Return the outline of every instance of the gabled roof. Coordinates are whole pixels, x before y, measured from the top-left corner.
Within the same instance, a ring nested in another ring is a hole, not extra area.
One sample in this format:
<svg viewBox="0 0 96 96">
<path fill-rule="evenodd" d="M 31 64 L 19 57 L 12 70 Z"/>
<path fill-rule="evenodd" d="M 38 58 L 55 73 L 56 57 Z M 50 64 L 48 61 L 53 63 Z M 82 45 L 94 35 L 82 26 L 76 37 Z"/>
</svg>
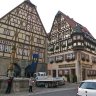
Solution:
<svg viewBox="0 0 96 96">
<path fill-rule="evenodd" d="M 4 20 L 6 16 L 7 18 L 9 14 L 13 14 L 11 13 L 15 11 L 14 10 L 19 8 L 21 6 L 25 4 L 25 5 L 29 5 L 28 6 L 33 8 L 36 9 L 36 14 L 38 18 L 39 19 L 41 24 L 43 27 L 45 35 L 47 36 L 46 30 L 45 29 L 43 25 L 40 17 L 38 13 L 35 5 L 30 2 L 32 1 L 28 0 L 24 0 L 23 2 L 16 7 L 6 14 L 1 18 L 0 19 L 0 23 L 6 23 L 5 21 L 3 22 L 3 18 Z M 27 14 L 29 13 L 27 12 L 26 12 Z M 19 16 L 18 18 L 20 18 Z M 31 15 L 32 15 L 32 14 L 31 13 Z M 16 16 L 16 15 L 15 14 L 15 16 Z M 27 17 L 28 19 L 28 16 Z M 7 25 L 8 25 L 9 24 L 7 24 Z"/>
<path fill-rule="evenodd" d="M 56 16 L 59 16 L 57 15 L 61 14 L 70 26 L 70 27 L 74 29 L 77 25 L 81 25 L 80 26 L 82 30 L 82 32 L 87 32 L 87 34 L 89 34 L 93 39 L 93 37 L 87 28 L 83 26 L 77 22 L 75 21 L 71 18 L 60 11 L 58 11 L 56 15 L 55 17 L 56 18 Z M 51 30 L 52 30 L 52 29 L 51 28 Z M 50 30 L 50 32 L 51 32 L 51 31 Z M 54 19 L 54 20 L 55 20 L 55 19 Z"/>
<path fill-rule="evenodd" d="M 10 13 L 15 9 L 19 7 L 21 5 L 26 2 L 27 3 L 31 6 L 37 7 L 35 5 L 30 2 L 30 0 L 26 0 L 24 1 L 13 9 L 7 13 L 7 14 L 0 18 L 1 19 Z"/>
<path fill-rule="evenodd" d="M 76 23 L 73 19 L 69 18 L 70 17 L 66 15 L 60 11 L 57 11 L 59 12 L 55 15 L 58 16 L 56 15 L 61 14 L 71 27 L 74 28 L 76 26 L 77 22 Z"/>
<path fill-rule="evenodd" d="M 57 15 L 60 14 L 61 14 L 65 17 L 64 18 L 72 28 L 76 27 L 77 24 L 81 25 L 83 33 L 84 32 L 89 32 L 88 29 L 77 22 L 75 21 L 71 18 L 60 11 L 58 11 Z"/>
</svg>

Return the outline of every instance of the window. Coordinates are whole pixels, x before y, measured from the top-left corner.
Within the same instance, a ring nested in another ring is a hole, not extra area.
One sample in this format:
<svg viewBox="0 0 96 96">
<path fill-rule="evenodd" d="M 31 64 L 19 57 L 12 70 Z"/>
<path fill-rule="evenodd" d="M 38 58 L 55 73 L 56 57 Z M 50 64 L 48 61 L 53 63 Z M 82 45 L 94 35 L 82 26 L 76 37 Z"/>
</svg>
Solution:
<svg viewBox="0 0 96 96">
<path fill-rule="evenodd" d="M 4 29 L 4 30 L 3 34 L 6 35 L 10 36 L 10 32 L 9 29 Z"/>
<path fill-rule="evenodd" d="M 41 39 L 39 38 L 37 38 L 37 43 L 40 44 L 41 44 Z"/>
<path fill-rule="evenodd" d="M 30 40 L 30 36 L 28 35 L 26 35 L 25 40 L 28 41 Z"/>
<path fill-rule="evenodd" d="M 55 48 L 55 50 L 58 50 L 59 49 L 59 45 L 56 45 Z"/>
<path fill-rule="evenodd" d="M 28 56 L 28 50 L 24 49 L 22 53 L 24 56 Z"/>
<path fill-rule="evenodd" d="M 86 54 L 86 61 L 89 61 L 89 55 Z"/>
<path fill-rule="evenodd" d="M 81 45 L 81 42 L 76 43 L 79 45 Z"/>
<path fill-rule="evenodd" d="M 36 52 L 40 52 L 40 48 L 38 47 L 36 47 L 35 50 Z"/>
<path fill-rule="evenodd" d="M 81 53 L 81 58 L 84 62 L 85 60 L 85 54 L 83 53 Z"/>
<path fill-rule="evenodd" d="M 23 49 L 19 49 L 18 52 L 19 56 L 20 55 L 24 54 L 22 53 L 23 51 Z"/>
<path fill-rule="evenodd" d="M 96 82 L 82 82 L 79 87 L 79 88 L 88 89 L 96 89 Z"/>
<path fill-rule="evenodd" d="M 80 35 L 78 35 L 77 37 L 78 41 L 80 39 Z"/>
<path fill-rule="evenodd" d="M 83 36 L 81 36 L 81 40 L 83 40 Z"/>
<path fill-rule="evenodd" d="M 64 56 L 62 55 L 57 56 L 55 58 L 57 63 L 58 62 L 62 62 L 64 60 Z"/>
<path fill-rule="evenodd" d="M 61 44 L 63 48 L 66 47 L 66 41 L 63 41 Z"/>
<path fill-rule="evenodd" d="M 5 50 L 3 51 L 8 52 L 9 51 L 8 48 L 8 46 L 5 46 Z"/>
<path fill-rule="evenodd" d="M 54 63 L 55 59 L 55 57 L 50 57 L 49 59 L 49 63 Z"/>
<path fill-rule="evenodd" d="M 2 44 L 0 44 L 0 51 L 3 51 L 4 49 L 4 45 Z"/>
<path fill-rule="evenodd" d="M 76 46 L 76 43 L 73 43 L 73 46 Z"/>
<path fill-rule="evenodd" d="M 73 40 L 76 40 L 76 36 L 73 36 Z"/>
<path fill-rule="evenodd" d="M 67 61 L 71 60 L 75 60 L 75 53 L 67 53 L 69 54 L 65 54 L 66 60 L 69 60 Z"/>
<path fill-rule="evenodd" d="M 68 43 L 71 43 L 72 41 L 72 39 L 70 39 L 69 38 Z"/>
<path fill-rule="evenodd" d="M 59 33 L 59 40 L 62 40 L 63 38 L 63 34 L 61 33 Z"/>
<path fill-rule="evenodd" d="M 43 58 L 43 53 L 39 53 L 39 58 Z"/>
</svg>

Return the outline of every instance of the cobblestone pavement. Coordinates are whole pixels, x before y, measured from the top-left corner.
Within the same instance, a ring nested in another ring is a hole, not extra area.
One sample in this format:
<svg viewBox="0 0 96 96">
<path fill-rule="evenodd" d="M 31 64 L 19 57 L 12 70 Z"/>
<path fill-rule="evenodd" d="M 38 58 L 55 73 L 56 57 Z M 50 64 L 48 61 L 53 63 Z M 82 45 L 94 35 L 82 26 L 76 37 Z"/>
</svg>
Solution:
<svg viewBox="0 0 96 96">
<path fill-rule="evenodd" d="M 39 94 L 51 92 L 56 91 L 65 90 L 76 89 L 77 88 L 79 84 L 73 83 L 66 83 L 65 85 L 57 87 L 58 88 L 51 88 L 37 87 L 33 88 L 33 93 L 25 92 L 19 92 L 8 94 L 0 94 L 0 96 L 27 96 L 33 94 Z"/>
</svg>

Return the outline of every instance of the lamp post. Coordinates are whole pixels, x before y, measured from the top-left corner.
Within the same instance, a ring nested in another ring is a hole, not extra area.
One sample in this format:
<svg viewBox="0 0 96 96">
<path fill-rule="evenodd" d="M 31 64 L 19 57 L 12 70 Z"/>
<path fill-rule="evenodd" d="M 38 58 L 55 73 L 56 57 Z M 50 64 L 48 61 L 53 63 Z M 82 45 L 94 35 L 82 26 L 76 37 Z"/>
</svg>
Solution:
<svg viewBox="0 0 96 96">
<path fill-rule="evenodd" d="M 11 61 L 8 67 L 8 77 L 13 77 L 14 75 L 14 68 L 15 58 L 16 50 L 16 46 L 14 44 L 12 47 L 11 60 Z"/>
</svg>

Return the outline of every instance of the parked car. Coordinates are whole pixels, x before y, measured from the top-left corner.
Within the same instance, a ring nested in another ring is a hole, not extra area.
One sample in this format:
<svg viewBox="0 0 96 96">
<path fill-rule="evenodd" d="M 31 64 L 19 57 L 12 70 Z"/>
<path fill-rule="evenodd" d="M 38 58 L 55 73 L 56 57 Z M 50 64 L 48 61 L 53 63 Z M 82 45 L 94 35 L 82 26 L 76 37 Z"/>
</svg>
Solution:
<svg viewBox="0 0 96 96">
<path fill-rule="evenodd" d="M 96 96 L 96 80 L 85 80 L 81 82 L 78 88 L 77 96 Z"/>
</svg>

